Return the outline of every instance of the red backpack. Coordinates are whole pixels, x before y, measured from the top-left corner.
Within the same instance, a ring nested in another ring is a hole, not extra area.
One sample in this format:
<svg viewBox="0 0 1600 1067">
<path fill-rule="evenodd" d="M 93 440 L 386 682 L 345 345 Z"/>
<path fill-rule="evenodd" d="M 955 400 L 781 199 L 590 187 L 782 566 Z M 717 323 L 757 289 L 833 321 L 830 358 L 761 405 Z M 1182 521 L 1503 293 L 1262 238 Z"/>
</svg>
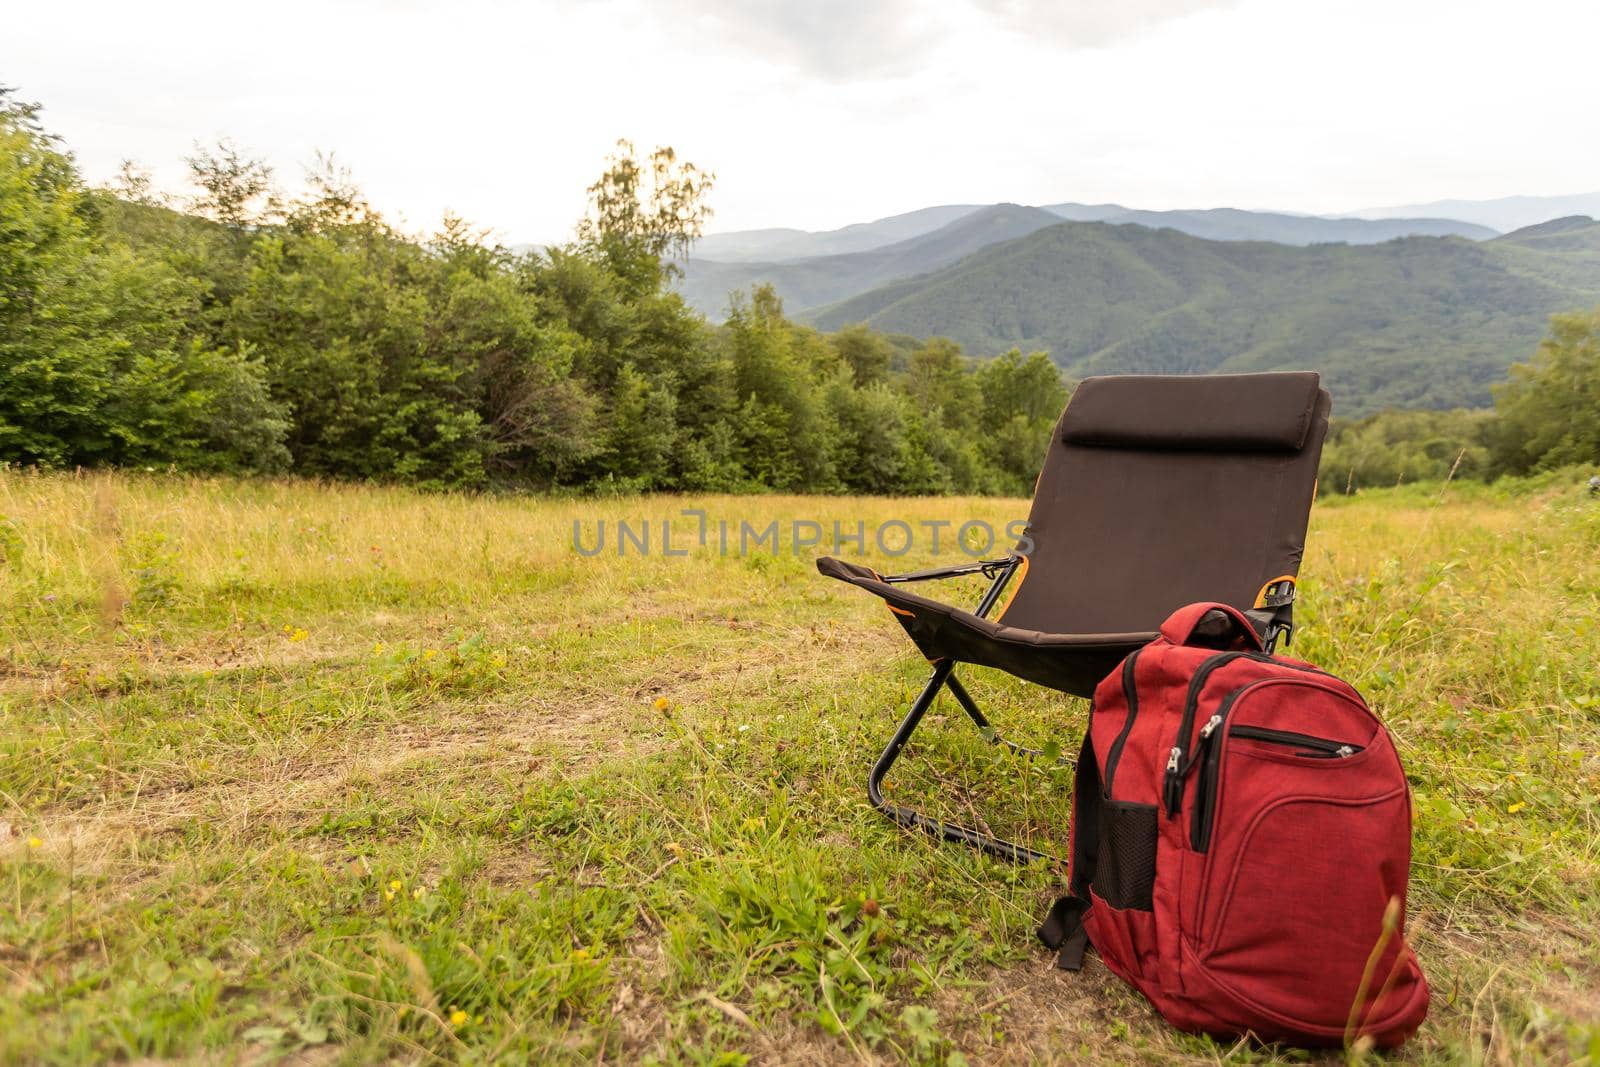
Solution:
<svg viewBox="0 0 1600 1067">
<path fill-rule="evenodd" d="M 1086 942 L 1092 944 L 1108 968 L 1142 992 L 1169 1022 L 1185 1030 L 1307 1045 L 1337 1045 L 1365 1036 L 1380 1048 L 1400 1044 L 1418 1028 L 1428 1010 L 1428 986 L 1402 933 L 1412 831 L 1410 793 L 1398 756 L 1384 727 L 1352 687 L 1306 663 L 1267 654 L 1249 620 L 1230 606 L 1200 602 L 1173 613 L 1152 642 L 1132 654 L 1096 690 L 1076 776 L 1068 895 L 1057 902 L 1038 935 L 1059 953 L 1058 966 L 1078 970 Z"/>
</svg>

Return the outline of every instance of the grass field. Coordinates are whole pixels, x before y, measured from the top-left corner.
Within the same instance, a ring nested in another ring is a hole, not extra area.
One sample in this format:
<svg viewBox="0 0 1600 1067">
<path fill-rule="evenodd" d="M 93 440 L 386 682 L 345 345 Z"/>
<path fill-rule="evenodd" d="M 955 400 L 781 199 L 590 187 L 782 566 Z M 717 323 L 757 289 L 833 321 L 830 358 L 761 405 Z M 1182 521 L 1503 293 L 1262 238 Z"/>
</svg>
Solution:
<svg viewBox="0 0 1600 1067">
<path fill-rule="evenodd" d="M 133 1059 L 311 1063 L 434 1060 L 706 1063 L 1272 1061 L 1304 1054 L 1177 1035 L 1094 960 L 1078 976 L 1056 972 L 1031 932 L 1063 880 L 1058 867 L 1015 868 L 898 830 L 866 807 L 863 775 L 927 668 L 878 601 L 816 575 L 807 557 L 582 556 L 571 547 L 574 519 L 671 518 L 690 506 L 733 520 L 1018 519 L 1023 501 L 766 498 L 555 500 L 438 497 L 375 488 L 7 473 L 0 483 L 0 1062 Z M 1436 486 L 1364 494 L 1317 507 L 1303 574 L 1302 628 L 1292 649 L 1357 683 L 1393 729 L 1416 790 L 1411 934 L 1435 990 L 1429 1022 L 1397 1059 L 1433 1062 L 1600 1062 L 1600 504 L 1559 488 L 1517 491 Z M 1068 773 L 997 753 L 942 704 L 894 780 L 895 796 L 935 805 L 1058 853 L 1065 845 Z M 1005 732 L 1072 748 L 1084 722 L 1081 703 L 969 670 L 969 683 Z"/>
</svg>

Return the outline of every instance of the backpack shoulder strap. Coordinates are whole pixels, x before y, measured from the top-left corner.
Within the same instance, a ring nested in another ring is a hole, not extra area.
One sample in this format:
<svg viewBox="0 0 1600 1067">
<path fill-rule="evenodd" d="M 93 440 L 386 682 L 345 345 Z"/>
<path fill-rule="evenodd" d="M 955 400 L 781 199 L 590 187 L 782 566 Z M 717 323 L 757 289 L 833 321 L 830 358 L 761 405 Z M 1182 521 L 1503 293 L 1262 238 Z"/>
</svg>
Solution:
<svg viewBox="0 0 1600 1067">
<path fill-rule="evenodd" d="M 1076 766 L 1072 823 L 1072 846 L 1070 860 L 1069 894 L 1055 901 L 1036 935 L 1049 948 L 1058 950 L 1057 968 L 1077 972 L 1081 967 L 1084 953 L 1089 944 L 1081 919 L 1090 906 L 1089 893 L 1099 849 L 1100 808 L 1103 800 L 1098 762 L 1092 747 L 1092 734 L 1086 729 Z"/>
<path fill-rule="evenodd" d="M 1084 953 L 1088 945 L 1087 934 L 1081 922 L 1082 911 L 1089 905 L 1085 899 L 1068 895 L 1056 900 L 1038 931 L 1039 938 L 1049 948 L 1058 950 L 1056 966 L 1061 970 L 1076 971 L 1081 969 Z"/>
</svg>

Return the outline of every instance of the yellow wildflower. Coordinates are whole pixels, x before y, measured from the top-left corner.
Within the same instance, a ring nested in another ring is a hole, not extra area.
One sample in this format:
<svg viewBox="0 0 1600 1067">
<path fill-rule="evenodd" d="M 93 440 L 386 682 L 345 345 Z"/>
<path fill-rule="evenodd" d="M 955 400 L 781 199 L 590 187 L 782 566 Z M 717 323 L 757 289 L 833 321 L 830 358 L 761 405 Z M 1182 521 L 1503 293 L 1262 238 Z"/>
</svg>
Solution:
<svg viewBox="0 0 1600 1067">
<path fill-rule="evenodd" d="M 403 886 L 403 882 L 398 879 L 390 881 L 389 886 L 390 890 L 395 891 L 399 891 Z"/>
<path fill-rule="evenodd" d="M 591 954 L 587 949 L 579 948 L 572 953 L 572 958 L 576 961 L 580 962 L 590 960 Z"/>
<path fill-rule="evenodd" d="M 36 836 L 30 836 L 28 839 L 27 844 L 30 849 L 38 849 L 42 847 L 43 843 L 42 839 Z"/>
<path fill-rule="evenodd" d="M 671 702 L 663 696 L 656 698 L 654 702 L 655 709 L 659 711 L 664 711 L 671 707 Z"/>
<path fill-rule="evenodd" d="M 1508 806 L 1506 810 L 1511 814 L 1515 814 L 1526 808 L 1527 804 L 1524 802 L 1519 801 Z"/>
<path fill-rule="evenodd" d="M 414 900 L 421 900 L 426 893 L 426 888 L 418 886 L 413 892 L 412 895 Z"/>
<path fill-rule="evenodd" d="M 450 1021 L 453 1027 L 461 1027 L 467 1023 L 469 1018 L 468 1014 L 464 1010 L 456 1009 L 450 1013 Z"/>
<path fill-rule="evenodd" d="M 300 642 L 306 640 L 309 636 L 308 630 L 301 628 L 295 628 L 289 634 L 291 642 Z"/>
</svg>

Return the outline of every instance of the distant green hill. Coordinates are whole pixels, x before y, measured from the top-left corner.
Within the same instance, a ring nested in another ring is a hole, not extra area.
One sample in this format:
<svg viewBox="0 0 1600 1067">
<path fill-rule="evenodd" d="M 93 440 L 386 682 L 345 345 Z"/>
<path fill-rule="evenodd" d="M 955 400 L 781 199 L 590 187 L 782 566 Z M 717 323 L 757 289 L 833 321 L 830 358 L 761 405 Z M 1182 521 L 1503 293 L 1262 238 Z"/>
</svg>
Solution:
<svg viewBox="0 0 1600 1067">
<path fill-rule="evenodd" d="M 792 312 L 846 300 L 893 281 L 934 271 L 986 246 L 1020 237 L 1067 219 L 1168 229 L 1218 241 L 1265 241 L 1293 245 L 1333 242 L 1371 244 L 1411 235 L 1494 238 L 1496 230 L 1447 219 L 1338 219 L 1226 209 L 1138 212 L 1114 204 L 1092 205 L 1064 203 L 1037 208 L 1004 203 L 976 209 L 965 205 L 940 206 L 821 234 L 792 230 L 756 230 L 708 236 L 697 242 L 690 258 L 680 264 L 684 272 L 677 287 L 691 305 L 715 320 L 724 316 L 730 293 L 759 284 L 773 285 Z M 809 254 L 807 249 L 835 249 L 831 254 Z M 913 235 L 890 241 L 899 232 Z"/>
<path fill-rule="evenodd" d="M 225 237 L 224 229 L 220 224 L 164 206 L 133 202 L 100 190 L 93 195 L 93 204 L 107 234 L 139 249 L 172 249 L 200 239 Z"/>
<path fill-rule="evenodd" d="M 1007 241 L 1059 223 L 1060 219 L 1045 210 L 1012 204 L 999 204 L 970 211 L 930 232 L 867 251 L 770 263 L 720 262 L 693 256 L 681 265 L 685 273 L 677 285 L 687 302 L 711 318 L 720 320 L 728 307 L 729 293 L 763 283 L 773 285 L 791 311 L 832 303 L 869 290 L 890 281 L 935 270 L 990 245 Z"/>
<path fill-rule="evenodd" d="M 1585 216 L 1568 216 L 1529 226 L 1507 234 L 1498 239 L 1500 245 L 1515 245 L 1545 251 L 1570 253 L 1587 258 L 1590 263 L 1600 263 L 1600 243 L 1595 240 L 1596 220 Z"/>
<path fill-rule="evenodd" d="M 1103 221 L 1172 229 L 1213 240 L 1263 240 L 1291 244 L 1334 242 L 1373 243 L 1410 235 L 1457 236 L 1485 239 L 1513 226 L 1496 228 L 1451 217 L 1356 216 L 1334 217 L 1225 208 L 1166 210 L 1133 209 L 1119 204 L 1062 203 L 1040 205 L 1040 209 L 1070 221 Z M 720 263 L 771 264 L 869 251 L 926 234 L 982 209 L 984 205 L 963 204 L 934 206 L 828 231 L 811 232 L 792 228 L 772 228 L 707 234 L 695 241 L 692 259 Z M 1537 202 L 1530 200 L 1522 212 L 1535 222 L 1561 215 L 1556 202 L 1541 216 Z"/>
<path fill-rule="evenodd" d="M 1130 223 L 1153 228 L 1165 228 L 1212 240 L 1254 240 L 1296 245 L 1335 242 L 1354 244 L 1378 243 L 1406 236 L 1459 236 L 1482 240 L 1494 237 L 1499 231 L 1473 223 L 1440 217 L 1364 219 L 1336 218 L 1224 208 L 1157 211 L 1128 209 L 1114 204 L 1091 205 L 1066 203 L 1044 206 L 1046 210 L 1072 221 L 1093 221 L 1120 224 Z"/>
<path fill-rule="evenodd" d="M 988 248 L 932 273 L 902 280 L 799 317 L 827 330 L 862 321 L 882 331 L 953 337 L 977 353 L 1043 348 L 1070 373 L 1239 371 L 1311 367 L 1323 372 L 1344 416 L 1390 406 L 1438 408 L 1484 405 L 1509 364 L 1530 356 L 1552 313 L 1600 304 L 1600 225 L 1589 219 L 1563 219 L 1482 242 L 1453 237 L 1409 237 L 1380 244 L 1295 247 L 1270 243 L 1205 240 L 1170 230 L 1101 223 L 1064 223 Z"/>
<path fill-rule="evenodd" d="M 693 257 L 720 262 L 745 262 L 766 263 L 813 257 L 838 255 L 878 248 L 928 233 L 980 209 L 984 205 L 937 205 L 868 222 L 852 224 L 835 230 L 812 232 L 789 228 L 778 228 L 709 234 L 697 240 L 692 251 Z"/>
</svg>

